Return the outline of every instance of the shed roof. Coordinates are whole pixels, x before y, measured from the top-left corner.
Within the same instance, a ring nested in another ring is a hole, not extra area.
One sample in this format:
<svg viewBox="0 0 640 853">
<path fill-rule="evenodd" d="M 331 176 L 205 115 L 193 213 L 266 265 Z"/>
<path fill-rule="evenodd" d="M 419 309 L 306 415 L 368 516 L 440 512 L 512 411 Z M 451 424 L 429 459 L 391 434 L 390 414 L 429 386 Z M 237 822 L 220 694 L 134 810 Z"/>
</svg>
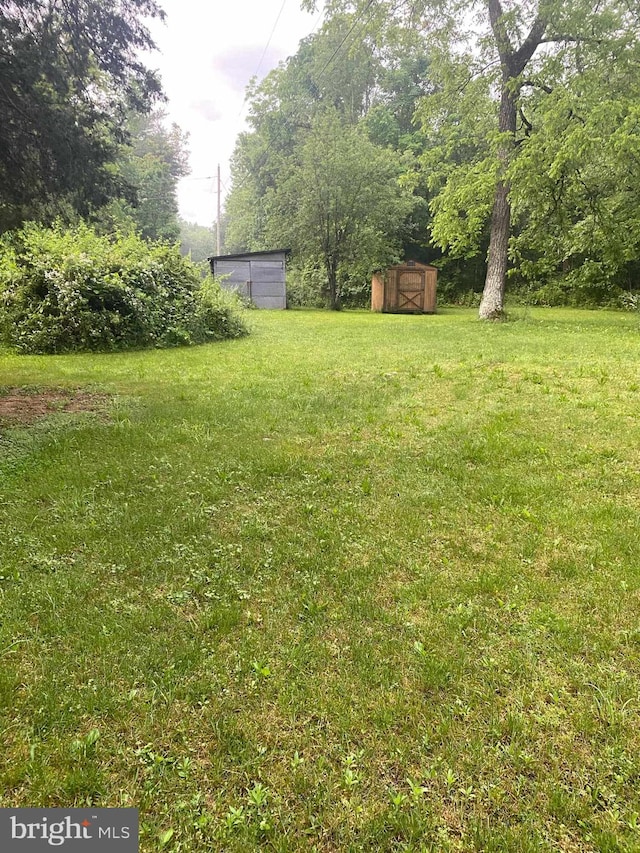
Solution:
<svg viewBox="0 0 640 853">
<path fill-rule="evenodd" d="M 391 265 L 387 267 L 380 267 L 375 269 L 373 273 L 385 273 L 391 270 L 396 270 L 410 268 L 428 270 L 434 270 L 439 271 L 437 267 L 410 259 L 407 259 L 397 264 Z"/>
<path fill-rule="evenodd" d="M 290 248 L 282 248 L 284 249 L 269 250 L 249 252 L 245 252 L 233 254 L 210 256 L 206 259 L 210 261 L 223 260 L 237 260 L 254 257 L 268 255 L 279 255 L 283 254 L 288 255 L 292 252 Z"/>
<path fill-rule="evenodd" d="M 408 259 L 387 268 L 390 269 L 415 268 L 422 269 L 429 269 L 434 270 L 438 268 L 434 266 L 410 259 Z"/>
</svg>

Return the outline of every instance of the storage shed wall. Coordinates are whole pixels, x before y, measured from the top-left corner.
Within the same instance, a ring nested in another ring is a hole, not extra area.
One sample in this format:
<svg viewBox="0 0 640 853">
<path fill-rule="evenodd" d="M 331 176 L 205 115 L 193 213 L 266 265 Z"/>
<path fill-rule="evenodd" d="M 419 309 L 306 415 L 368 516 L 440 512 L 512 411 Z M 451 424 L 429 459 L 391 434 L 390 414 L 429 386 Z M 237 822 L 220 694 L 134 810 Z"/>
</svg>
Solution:
<svg viewBox="0 0 640 853">
<path fill-rule="evenodd" d="M 384 274 L 380 273 L 375 273 L 372 279 L 372 293 L 371 310 L 375 312 L 382 312 L 384 308 L 385 281 Z"/>
<path fill-rule="evenodd" d="M 436 313 L 436 299 L 437 277 L 437 269 L 428 269 L 426 272 L 426 278 L 424 298 L 424 305 L 423 309 L 425 313 Z"/>
<path fill-rule="evenodd" d="M 384 273 L 376 273 L 372 280 L 372 296 L 371 307 L 373 311 L 381 311 L 389 313 L 436 313 L 437 268 L 416 262 L 408 262 L 390 268 Z"/>
<path fill-rule="evenodd" d="M 285 257 L 275 257 L 271 255 L 256 255 L 246 258 L 214 259 L 213 264 L 213 271 L 216 276 L 224 276 L 222 287 L 235 290 L 244 297 L 252 300 L 257 307 L 269 309 L 286 309 Z"/>
</svg>

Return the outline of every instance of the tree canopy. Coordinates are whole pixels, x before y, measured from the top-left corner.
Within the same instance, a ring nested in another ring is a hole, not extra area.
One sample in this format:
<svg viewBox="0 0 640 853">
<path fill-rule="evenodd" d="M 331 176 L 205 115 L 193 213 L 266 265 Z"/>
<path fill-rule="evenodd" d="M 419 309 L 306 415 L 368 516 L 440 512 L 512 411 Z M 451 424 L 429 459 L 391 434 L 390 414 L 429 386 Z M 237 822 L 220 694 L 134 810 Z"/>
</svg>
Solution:
<svg viewBox="0 0 640 853">
<path fill-rule="evenodd" d="M 176 241 L 180 234 L 180 228 L 177 189 L 178 179 L 189 173 L 187 144 L 188 138 L 175 123 L 166 127 L 166 114 L 160 109 L 149 114 L 131 113 L 128 117 L 126 125 L 128 144 L 121 147 L 114 166 L 123 182 L 132 189 L 132 198 L 115 198 L 99 212 L 97 219 L 103 229 L 137 230 L 144 239 Z"/>
<path fill-rule="evenodd" d="M 335 113 L 328 112 L 315 119 L 300 151 L 298 166 L 273 194 L 270 225 L 267 230 L 282 245 L 288 245 L 325 273 L 330 307 L 341 308 L 341 283 L 349 269 L 364 268 L 365 276 L 373 269 L 382 267 L 397 259 L 404 223 L 414 204 L 410 193 L 404 191 L 399 182 L 400 165 L 389 150 L 376 147 L 359 128 L 342 125 Z"/>
<path fill-rule="evenodd" d="M 637 188 L 635 169 L 629 165 L 630 153 L 636 149 L 633 99 L 638 79 L 639 5 L 621 0 L 576 0 L 570 4 L 559 0 L 483 0 L 407 0 L 401 3 L 333 0 L 326 5 L 330 14 L 344 14 L 347 9 L 365 22 L 372 7 L 376 8 L 375 27 L 383 20 L 386 34 L 395 26 L 408 26 L 423 38 L 430 60 L 429 69 L 434 89 L 417 108 L 430 143 L 426 145 L 421 167 L 434 170 L 427 176 L 432 192 L 432 239 L 445 250 L 472 255 L 488 236 L 487 272 L 480 313 L 485 319 L 501 315 L 510 259 L 529 273 L 568 268 L 580 275 L 606 274 L 637 255 L 637 229 L 628 201 Z M 546 228 L 553 234 L 553 253 L 548 251 Z M 633 230 L 633 239 L 621 236 Z M 612 99 L 608 107 L 596 106 Z"/>
<path fill-rule="evenodd" d="M 3 111 L 0 126 L 0 231 L 8 230 L 28 218 L 45 220 L 70 210 L 86 216 L 115 196 L 134 196 L 123 175 L 111 167 L 126 136 L 126 118 L 131 110 L 145 112 L 160 95 L 160 80 L 139 60 L 140 51 L 154 46 L 144 19 L 164 16 L 159 6 L 151 0 L 0 0 L 0 105 Z"/>
</svg>

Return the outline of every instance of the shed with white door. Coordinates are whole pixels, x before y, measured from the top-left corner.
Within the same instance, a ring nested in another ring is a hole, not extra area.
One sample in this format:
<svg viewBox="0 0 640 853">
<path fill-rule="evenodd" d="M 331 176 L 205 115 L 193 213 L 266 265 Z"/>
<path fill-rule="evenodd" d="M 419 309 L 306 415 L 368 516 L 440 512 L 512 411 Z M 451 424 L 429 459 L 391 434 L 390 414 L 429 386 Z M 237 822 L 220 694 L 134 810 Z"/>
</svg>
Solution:
<svg viewBox="0 0 640 853">
<path fill-rule="evenodd" d="M 286 261 L 290 249 L 275 250 L 216 256 L 208 258 L 213 276 L 220 277 L 222 287 L 236 291 L 243 297 L 253 302 L 258 308 L 273 309 L 286 309 Z"/>
</svg>

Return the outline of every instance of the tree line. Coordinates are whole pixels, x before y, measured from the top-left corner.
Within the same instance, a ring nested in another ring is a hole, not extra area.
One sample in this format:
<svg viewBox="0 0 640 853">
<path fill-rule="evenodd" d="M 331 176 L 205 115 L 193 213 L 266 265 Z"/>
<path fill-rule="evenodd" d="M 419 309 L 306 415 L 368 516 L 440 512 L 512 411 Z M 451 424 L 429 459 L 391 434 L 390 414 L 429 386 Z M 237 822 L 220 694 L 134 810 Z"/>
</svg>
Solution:
<svg viewBox="0 0 640 853">
<path fill-rule="evenodd" d="M 294 249 L 301 278 L 324 288 L 332 308 L 364 286 L 372 270 L 407 255 L 439 264 L 449 288 L 481 290 L 480 316 L 488 319 L 502 315 L 507 284 L 539 302 L 612 303 L 621 291 L 637 288 L 640 230 L 637 199 L 640 188 L 640 38 L 640 4 L 623 0 L 524 0 L 483 0 L 328 0 L 322 29 L 301 42 L 298 52 L 249 90 L 249 130 L 239 137 L 233 160 L 233 188 L 227 203 L 227 249 L 258 250 L 278 244 Z"/>
</svg>

